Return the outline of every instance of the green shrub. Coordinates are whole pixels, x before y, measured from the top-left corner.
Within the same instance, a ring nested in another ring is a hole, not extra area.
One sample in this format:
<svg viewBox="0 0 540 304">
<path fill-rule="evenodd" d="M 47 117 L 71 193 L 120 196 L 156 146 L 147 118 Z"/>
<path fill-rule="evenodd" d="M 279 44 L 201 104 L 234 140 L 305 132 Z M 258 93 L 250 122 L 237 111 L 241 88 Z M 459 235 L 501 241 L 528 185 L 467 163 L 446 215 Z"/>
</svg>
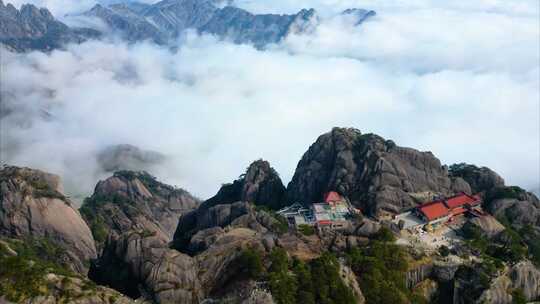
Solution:
<svg viewBox="0 0 540 304">
<path fill-rule="evenodd" d="M 289 269 L 289 261 L 286 253 L 282 248 L 277 248 L 272 251 L 270 258 L 271 264 L 268 275 L 270 288 L 274 299 L 278 304 L 300 303 L 307 304 L 323 303 L 334 304 L 352 304 L 356 303 L 356 299 L 352 291 L 343 281 L 339 274 L 339 263 L 336 257 L 329 253 L 325 253 L 320 257 L 313 260 L 308 264 L 298 260 L 293 261 L 292 269 Z"/>
<path fill-rule="evenodd" d="M 500 199 L 519 199 L 527 192 L 521 188 L 517 186 L 509 186 L 507 187 L 499 187 L 493 190 L 489 191 L 486 198 L 486 202 L 491 202 Z"/>
<path fill-rule="evenodd" d="M 273 228 L 275 229 L 278 234 L 283 234 L 287 232 L 288 230 L 288 222 L 286 218 L 278 214 L 273 210 L 266 206 L 262 205 L 255 205 L 255 210 L 260 212 L 264 212 L 268 214 L 273 217 L 276 221 Z"/>
<path fill-rule="evenodd" d="M 443 245 L 439 248 L 439 252 L 441 256 L 446 257 L 450 254 L 450 251 L 448 247 L 444 245 Z"/>
<path fill-rule="evenodd" d="M 395 237 L 393 233 L 388 227 L 383 226 L 376 232 L 373 239 L 384 242 L 393 242 L 395 241 Z"/>
<path fill-rule="evenodd" d="M 271 263 L 269 271 L 269 283 L 271 292 L 277 304 L 291 304 L 296 303 L 296 297 L 297 287 L 295 278 L 289 274 L 288 267 L 289 266 L 287 254 L 285 250 L 281 248 L 274 248 L 270 255 L 270 261 Z"/>
<path fill-rule="evenodd" d="M 34 238 L 21 241 L 17 240 L 9 241 L 9 246 L 18 253 L 16 256 L 8 256 L 0 255 L 0 296 L 4 296 L 8 300 L 14 302 L 21 302 L 26 299 L 48 293 L 48 287 L 44 275 L 48 273 L 54 273 L 67 276 L 75 275 L 57 262 L 60 257 L 65 254 L 64 250 L 45 239 Z"/>
<path fill-rule="evenodd" d="M 257 250 L 250 248 L 244 249 L 241 253 L 239 257 L 239 262 L 243 267 L 245 273 L 251 278 L 256 279 L 260 278 L 264 271 L 264 267 L 263 266 L 261 253 Z"/>
<path fill-rule="evenodd" d="M 313 226 L 305 224 L 302 224 L 298 226 L 298 231 L 302 233 L 303 235 L 310 236 L 315 234 L 315 229 Z"/>
<path fill-rule="evenodd" d="M 408 267 L 405 250 L 397 245 L 388 242 L 374 241 L 364 248 L 354 248 L 348 252 L 347 257 L 348 262 L 353 270 L 359 278 L 359 283 L 365 297 L 367 303 L 381 304 L 392 303 L 408 303 L 409 292 L 405 284 L 405 273 Z"/>
<path fill-rule="evenodd" d="M 526 304 L 527 302 L 527 300 L 524 294 L 522 289 L 517 288 L 512 291 L 512 303 L 515 304 Z"/>
</svg>

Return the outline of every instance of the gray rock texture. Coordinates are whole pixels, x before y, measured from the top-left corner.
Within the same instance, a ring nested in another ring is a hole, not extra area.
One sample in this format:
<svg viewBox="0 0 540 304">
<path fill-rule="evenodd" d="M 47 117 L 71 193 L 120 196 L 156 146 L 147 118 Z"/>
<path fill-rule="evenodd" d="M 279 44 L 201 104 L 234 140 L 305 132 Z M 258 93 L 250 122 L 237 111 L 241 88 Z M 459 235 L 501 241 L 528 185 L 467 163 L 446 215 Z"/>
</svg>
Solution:
<svg viewBox="0 0 540 304">
<path fill-rule="evenodd" d="M 50 50 L 58 48 L 67 43 L 79 43 L 91 38 L 97 38 L 100 34 L 97 30 L 78 28 L 71 28 L 55 19 L 49 11 L 45 8 L 38 8 L 31 4 L 26 4 L 21 6 L 20 10 L 16 8 L 10 3 L 6 5 L 0 0 L 0 44 L 4 45 L 10 50 L 17 51 L 40 50 Z"/>
<path fill-rule="evenodd" d="M 470 192 L 470 188 L 466 182 L 460 178 L 451 178 L 448 174 L 447 170 L 431 152 L 422 152 L 409 148 L 398 147 L 395 143 L 373 134 L 363 134 L 356 129 L 334 128 L 331 132 L 321 135 L 303 156 L 287 189 L 287 198 L 289 202 L 299 202 L 308 204 L 322 200 L 324 192 L 337 191 L 350 199 L 353 205 L 361 208 L 364 212 L 375 215 L 381 210 L 385 210 L 396 213 L 429 199 L 436 195 L 449 195 L 461 191 Z"/>
<path fill-rule="evenodd" d="M 218 204 L 228 204 L 239 201 L 251 202 L 257 205 L 261 205 L 276 210 L 284 206 L 284 196 L 286 190 L 277 172 L 270 165 L 267 161 L 261 160 L 257 160 L 251 164 L 243 175 L 232 183 L 223 185 L 215 196 L 209 199 L 202 204 L 202 208 L 206 208 Z"/>
<path fill-rule="evenodd" d="M 262 234 L 279 230 L 280 223 L 270 215 L 263 211 L 256 211 L 252 204 L 245 202 L 238 202 L 230 204 L 222 204 L 207 208 L 201 208 L 183 215 L 180 219 L 174 236 L 173 243 L 175 248 L 183 252 L 194 254 L 198 253 L 200 249 L 208 247 L 208 242 L 213 240 L 216 236 L 222 234 L 222 230 L 218 229 L 228 226 L 248 228 Z"/>
<path fill-rule="evenodd" d="M 96 249 L 93 237 L 89 228 L 71 202 L 63 193 L 61 182 L 58 176 L 29 168 L 5 167 L 0 170 L 0 236 L 11 238 L 44 238 L 67 250 L 65 256 L 59 257 L 62 263 L 77 272 L 85 274 L 87 270 L 87 261 L 96 257 Z"/>
<path fill-rule="evenodd" d="M 223 7 L 219 1 L 207 0 L 200 1 L 192 0 L 164 0 L 151 5 L 116 4 L 105 7 L 98 5 L 83 14 L 85 15 L 98 18 L 105 22 L 110 28 L 122 34 L 127 40 L 132 41 L 150 40 L 160 44 L 165 44 L 169 41 L 177 38 L 179 34 L 188 29 L 193 29 L 200 33 L 208 33 L 229 41 L 240 44 L 251 44 L 258 48 L 264 48 L 266 45 L 279 42 L 291 33 L 298 34 L 312 31 L 320 23 L 315 9 L 304 9 L 295 14 L 254 14 L 240 8 L 230 5 Z M 351 9 L 342 13 L 353 17 L 356 25 L 363 23 L 368 18 L 374 16 L 376 12 L 360 9 Z"/>
<path fill-rule="evenodd" d="M 520 198 L 502 198 L 493 200 L 487 204 L 487 210 L 492 214 L 498 217 L 504 216 L 511 220 L 514 225 L 519 226 L 529 225 L 536 226 L 540 226 L 540 204 L 538 200 L 534 195 L 531 195 L 523 200 Z"/>
<path fill-rule="evenodd" d="M 449 171 L 449 172 L 452 177 L 459 177 L 465 180 L 470 186 L 473 193 L 485 192 L 486 191 L 496 187 L 501 187 L 505 185 L 504 179 L 499 175 L 497 173 L 486 167 L 477 167 L 477 166 L 464 163 L 451 165 Z"/>
<path fill-rule="evenodd" d="M 512 267 L 510 271 L 509 276 L 512 282 L 512 287 L 521 289 L 528 301 L 540 301 L 540 270 L 534 265 L 529 261 L 522 261 Z"/>
<path fill-rule="evenodd" d="M 471 219 L 470 222 L 480 228 L 480 229 L 488 238 L 492 238 L 496 236 L 506 228 L 497 220 L 497 219 L 492 216 L 486 215 L 487 216 L 480 217 L 476 217 Z"/>
<path fill-rule="evenodd" d="M 194 209 L 198 206 L 199 200 L 184 190 L 160 183 L 152 176 L 145 172 L 125 171 L 119 171 L 109 178 L 98 183 L 92 196 L 85 200 L 80 210 L 85 220 L 89 223 L 99 248 L 108 236 L 115 238 L 129 231 L 137 231 L 141 233 L 153 233 L 158 234 L 167 239 L 171 238 L 177 226 L 178 219 L 181 215 Z"/>
</svg>

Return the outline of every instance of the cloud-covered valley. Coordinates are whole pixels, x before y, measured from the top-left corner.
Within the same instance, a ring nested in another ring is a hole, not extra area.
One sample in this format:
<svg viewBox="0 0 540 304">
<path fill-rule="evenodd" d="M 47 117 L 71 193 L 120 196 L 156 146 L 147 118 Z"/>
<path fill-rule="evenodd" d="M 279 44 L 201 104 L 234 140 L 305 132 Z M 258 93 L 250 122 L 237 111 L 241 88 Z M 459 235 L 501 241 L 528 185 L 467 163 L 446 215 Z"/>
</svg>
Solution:
<svg viewBox="0 0 540 304">
<path fill-rule="evenodd" d="M 148 43 L 127 45 L 118 40 L 92 41 L 48 53 L 16 54 L 2 51 L 1 159 L 3 163 L 32 166 L 61 174 L 71 194 L 89 194 L 97 180 L 105 175 L 97 164 L 96 155 L 110 145 L 126 143 L 167 155 L 167 161 L 151 172 L 162 180 L 183 187 L 204 198 L 214 195 L 221 184 L 237 177 L 251 161 L 260 158 L 268 159 L 285 181 L 289 180 L 302 154 L 318 136 L 336 126 L 350 126 L 394 140 L 397 144 L 431 151 L 445 163 L 466 162 L 489 167 L 500 173 L 508 182 L 530 189 L 540 185 L 540 88 L 539 1 L 458 1 L 443 5 L 438 1 L 409 1 L 406 5 L 392 1 L 282 1 L 272 2 L 237 2 L 244 8 L 259 12 L 290 12 L 310 5 L 323 12 L 349 7 L 358 7 L 377 10 L 377 16 L 357 28 L 346 16 L 338 17 L 329 12 L 313 33 L 290 35 L 282 42 L 263 51 L 247 45 L 238 45 L 188 31 L 179 41 L 179 50 L 173 51 Z"/>
</svg>

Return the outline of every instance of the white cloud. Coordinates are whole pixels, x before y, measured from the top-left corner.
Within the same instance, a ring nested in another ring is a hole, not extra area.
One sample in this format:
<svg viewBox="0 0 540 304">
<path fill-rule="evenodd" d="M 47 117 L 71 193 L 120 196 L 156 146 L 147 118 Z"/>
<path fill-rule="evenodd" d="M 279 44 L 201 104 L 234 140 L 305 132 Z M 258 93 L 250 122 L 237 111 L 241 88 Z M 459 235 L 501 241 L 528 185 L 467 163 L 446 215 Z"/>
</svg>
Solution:
<svg viewBox="0 0 540 304">
<path fill-rule="evenodd" d="M 540 183 L 540 92 L 538 1 L 456 1 L 445 3 L 418 0 L 409 2 L 367 1 L 272 2 L 269 9 L 264 2 L 241 4 L 262 10 L 296 10 L 299 5 L 337 11 L 347 7 L 377 8 L 378 17 L 356 28 L 342 18 L 327 18 L 314 34 L 289 37 L 284 43 L 265 51 L 218 41 L 212 37 L 189 34 L 177 54 L 145 43 L 129 46 L 116 42 L 89 42 L 47 55 L 39 53 L 24 55 L 5 54 L 3 61 L 3 90 L 15 97 L 15 104 L 25 109 L 25 115 L 5 118 L 2 123 L 2 160 L 61 173 L 72 192 L 91 192 L 97 177 L 103 177 L 94 160 L 95 152 L 110 144 L 127 143 L 168 154 L 172 161 L 154 173 L 164 181 L 179 185 L 203 197 L 214 194 L 221 183 L 231 181 L 253 160 L 261 157 L 269 160 L 288 182 L 302 154 L 318 136 L 336 126 L 351 126 L 395 140 L 399 144 L 432 151 L 445 163 L 464 161 L 489 166 L 503 175 L 509 183 L 531 188 Z M 53 117 L 50 121 L 36 118 L 44 107 Z M 29 117 L 34 118 L 30 127 L 12 127 Z"/>
</svg>

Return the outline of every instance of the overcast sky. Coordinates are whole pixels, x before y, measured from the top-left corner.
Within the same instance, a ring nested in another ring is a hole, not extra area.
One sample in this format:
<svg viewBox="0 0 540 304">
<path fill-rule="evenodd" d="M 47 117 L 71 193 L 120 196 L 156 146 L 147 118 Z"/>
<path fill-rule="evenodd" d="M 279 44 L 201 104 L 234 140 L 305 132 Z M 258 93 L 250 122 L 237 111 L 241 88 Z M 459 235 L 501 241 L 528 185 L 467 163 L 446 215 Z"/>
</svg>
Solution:
<svg viewBox="0 0 540 304">
<path fill-rule="evenodd" d="M 501 174 L 508 182 L 529 189 L 540 187 L 540 21 L 538 1 L 420 1 L 368 1 L 300 0 L 252 1 L 240 0 L 238 5 L 254 12 L 290 13 L 305 7 L 316 7 L 325 18 L 316 31 L 308 35 L 289 36 L 285 41 L 265 51 L 219 41 L 212 37 L 188 33 L 177 54 L 148 44 L 126 45 L 121 43 L 89 42 L 47 55 L 36 53 L 21 55 L 3 53 L 3 89 L 25 114 L 3 122 L 2 161 L 46 169 L 64 176 L 67 189 L 73 193 L 90 193 L 98 178 L 104 178 L 95 163 L 95 153 L 107 145 L 127 143 L 165 153 L 171 161 L 152 173 L 165 182 L 183 187 L 204 198 L 213 195 L 222 183 L 231 181 L 243 172 L 253 159 L 268 159 L 287 183 L 290 179 L 298 161 L 317 136 L 328 131 L 334 126 L 353 127 L 394 140 L 397 144 L 432 152 L 444 163 L 466 162 L 489 167 Z M 360 27 L 354 27 L 349 19 L 331 17 L 348 6 L 377 10 L 377 16 Z M 37 0 L 37 4 L 46 4 L 57 15 L 75 12 L 92 5 L 94 1 Z M 46 109 L 50 117 L 35 109 Z"/>
</svg>

